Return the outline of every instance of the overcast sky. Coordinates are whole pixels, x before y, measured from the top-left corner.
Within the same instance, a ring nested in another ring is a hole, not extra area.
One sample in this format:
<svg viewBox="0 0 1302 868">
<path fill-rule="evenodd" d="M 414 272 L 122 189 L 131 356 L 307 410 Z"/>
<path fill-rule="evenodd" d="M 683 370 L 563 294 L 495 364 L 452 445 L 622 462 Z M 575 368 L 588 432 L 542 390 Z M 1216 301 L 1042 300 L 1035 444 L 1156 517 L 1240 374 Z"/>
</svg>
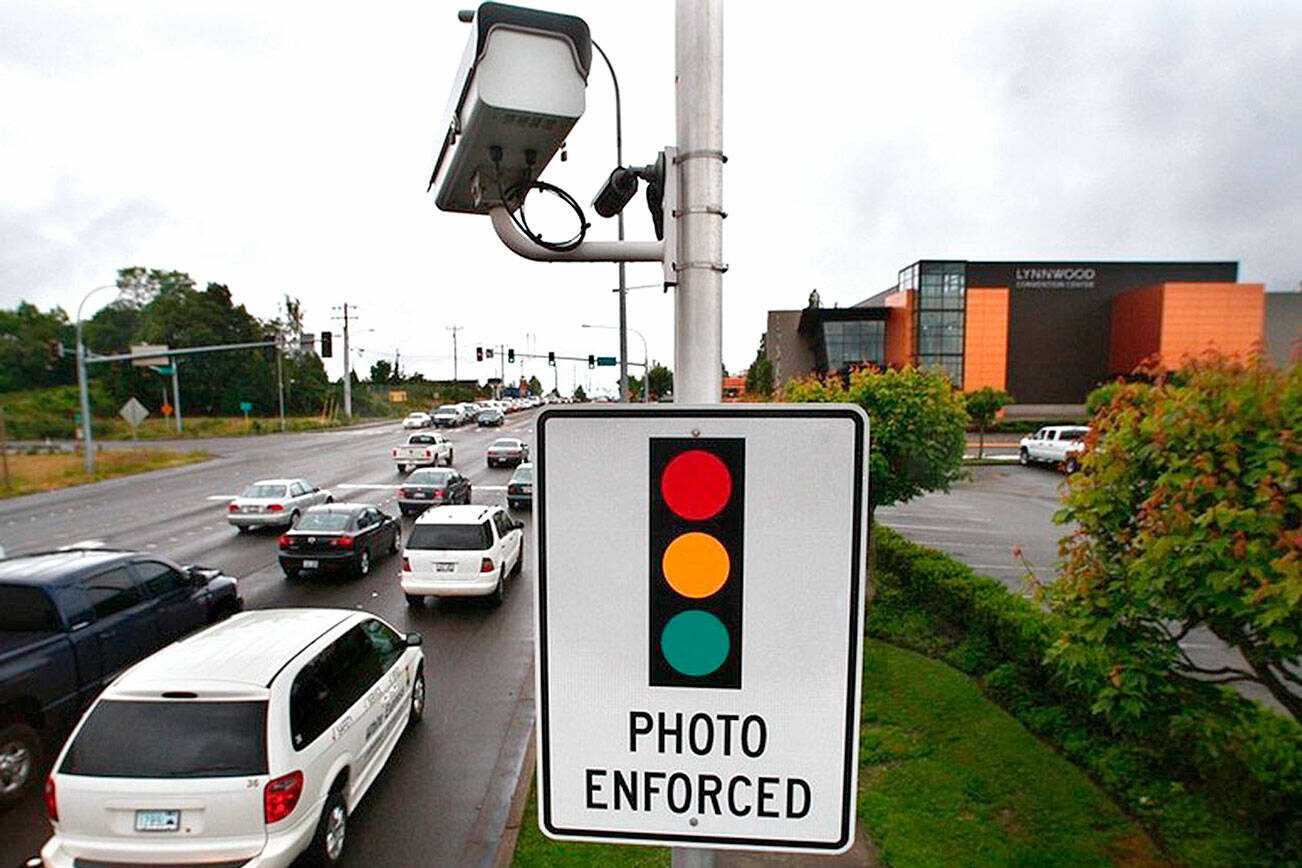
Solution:
<svg viewBox="0 0 1302 868">
<path fill-rule="evenodd" d="M 1238 260 L 1241 280 L 1296 292 L 1302 272 L 1302 2 L 762 3 L 725 3 L 724 252 L 724 361 L 734 371 L 753 360 L 768 308 L 800 308 L 815 287 L 826 304 L 848 305 L 895 283 L 896 270 L 920 258 Z M 128 265 L 187 271 L 198 283 L 223 282 L 255 315 L 271 318 L 284 292 L 302 299 L 309 331 L 328 329 L 333 306 L 357 304 L 357 368 L 394 353 L 432 378 L 452 376 L 451 325 L 459 325 L 459 374 L 485 378 L 497 369 L 474 362 L 474 346 L 502 344 L 565 355 L 616 354 L 617 332 L 579 328 L 617 323 L 615 264 L 533 264 L 504 249 L 485 217 L 441 213 L 426 190 L 449 90 L 469 32 L 450 2 L 299 3 L 270 0 L 21 0 L 0 5 L 0 306 L 25 300 L 74 312 L 84 293 Z M 645 164 L 674 137 L 673 2 L 574 1 L 542 7 L 583 17 L 616 66 L 622 92 L 625 163 Z M 614 162 L 613 88 L 595 56 L 584 116 L 569 139 L 569 159 L 543 174 L 587 205 Z M 652 359 L 672 361 L 672 295 L 649 287 L 630 291 L 630 325 L 645 335 Z M 563 393 L 575 382 L 613 386 L 615 369 L 558 371 Z M 653 238 L 641 195 L 627 208 L 628 238 Z M 627 271 L 630 285 L 659 282 L 659 266 L 635 263 Z M 614 238 L 616 223 L 589 212 L 591 239 Z M 552 385 L 546 361 L 523 368 Z M 630 360 L 642 360 L 641 340 L 630 336 Z M 107 291 L 88 303 L 88 312 L 112 299 Z"/>
</svg>

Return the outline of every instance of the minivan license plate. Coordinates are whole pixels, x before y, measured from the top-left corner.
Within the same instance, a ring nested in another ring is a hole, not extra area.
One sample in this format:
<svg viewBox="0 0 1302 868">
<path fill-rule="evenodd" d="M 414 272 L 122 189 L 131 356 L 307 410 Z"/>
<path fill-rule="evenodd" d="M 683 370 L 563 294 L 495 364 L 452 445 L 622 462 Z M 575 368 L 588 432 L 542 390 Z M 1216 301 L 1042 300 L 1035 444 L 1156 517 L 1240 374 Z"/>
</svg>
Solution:
<svg viewBox="0 0 1302 868">
<path fill-rule="evenodd" d="M 453 572 L 455 568 L 455 563 L 437 562 L 435 565 L 436 572 Z"/>
<path fill-rule="evenodd" d="M 137 810 L 135 817 L 135 831 L 151 832 L 160 831 L 175 831 L 179 829 L 179 810 Z"/>
</svg>

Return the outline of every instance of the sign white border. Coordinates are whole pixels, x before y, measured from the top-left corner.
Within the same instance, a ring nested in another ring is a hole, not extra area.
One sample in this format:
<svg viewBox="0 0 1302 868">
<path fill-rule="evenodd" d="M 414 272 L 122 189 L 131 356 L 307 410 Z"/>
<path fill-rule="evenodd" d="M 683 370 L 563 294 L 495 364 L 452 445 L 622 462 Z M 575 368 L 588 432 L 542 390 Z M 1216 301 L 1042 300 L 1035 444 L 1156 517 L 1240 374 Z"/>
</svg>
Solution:
<svg viewBox="0 0 1302 868">
<path fill-rule="evenodd" d="M 856 830 L 859 729 L 861 701 L 865 579 L 868 535 L 867 521 L 869 428 L 867 415 L 857 405 L 835 404 L 671 405 L 619 405 L 543 408 L 535 423 L 534 537 L 536 694 L 538 801 L 538 823 L 545 836 L 565 840 L 741 850 L 768 850 L 832 855 L 848 851 L 853 844 Z M 715 835 L 671 834 L 560 827 L 552 823 L 550 789 L 553 782 L 550 747 L 547 566 L 546 443 L 548 421 L 571 418 L 620 420 L 625 419 L 843 419 L 854 425 L 853 488 L 854 534 L 849 577 L 850 598 L 845 679 L 845 721 L 839 835 L 833 842 Z"/>
</svg>

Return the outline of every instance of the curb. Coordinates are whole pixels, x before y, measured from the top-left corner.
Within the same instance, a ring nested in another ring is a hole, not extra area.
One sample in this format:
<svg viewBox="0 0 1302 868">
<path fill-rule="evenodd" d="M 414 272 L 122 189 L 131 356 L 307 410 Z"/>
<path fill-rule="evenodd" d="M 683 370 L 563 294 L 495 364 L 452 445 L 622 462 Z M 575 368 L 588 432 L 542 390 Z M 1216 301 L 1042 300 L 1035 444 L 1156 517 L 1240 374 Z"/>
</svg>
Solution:
<svg viewBox="0 0 1302 868">
<path fill-rule="evenodd" d="M 536 762 L 536 725 L 530 728 L 528 747 L 522 762 L 517 784 L 511 801 L 506 824 L 499 842 L 498 849 L 494 862 L 495 868 L 508 868 L 513 861 L 515 849 L 523 820 L 523 816 L 534 777 L 534 770 Z"/>
</svg>

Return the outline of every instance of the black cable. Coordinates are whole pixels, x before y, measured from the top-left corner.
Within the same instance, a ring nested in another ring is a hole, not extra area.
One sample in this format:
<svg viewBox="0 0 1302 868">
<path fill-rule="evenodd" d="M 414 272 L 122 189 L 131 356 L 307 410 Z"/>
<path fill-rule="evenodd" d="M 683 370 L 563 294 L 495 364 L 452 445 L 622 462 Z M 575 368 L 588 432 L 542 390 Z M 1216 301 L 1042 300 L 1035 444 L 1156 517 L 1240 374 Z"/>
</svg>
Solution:
<svg viewBox="0 0 1302 868">
<path fill-rule="evenodd" d="M 570 194 L 557 186 L 537 179 L 527 178 L 503 191 L 501 183 L 500 160 L 500 152 L 494 153 L 495 179 L 500 198 L 514 225 L 534 243 L 546 249 L 561 252 L 573 250 L 582 243 L 590 226 L 582 207 Z M 528 194 L 533 188 L 554 194 L 571 207 L 578 216 L 580 228 L 576 234 L 565 242 L 553 242 L 543 239 L 541 235 L 530 229 L 524 210 L 524 204 Z"/>
</svg>

